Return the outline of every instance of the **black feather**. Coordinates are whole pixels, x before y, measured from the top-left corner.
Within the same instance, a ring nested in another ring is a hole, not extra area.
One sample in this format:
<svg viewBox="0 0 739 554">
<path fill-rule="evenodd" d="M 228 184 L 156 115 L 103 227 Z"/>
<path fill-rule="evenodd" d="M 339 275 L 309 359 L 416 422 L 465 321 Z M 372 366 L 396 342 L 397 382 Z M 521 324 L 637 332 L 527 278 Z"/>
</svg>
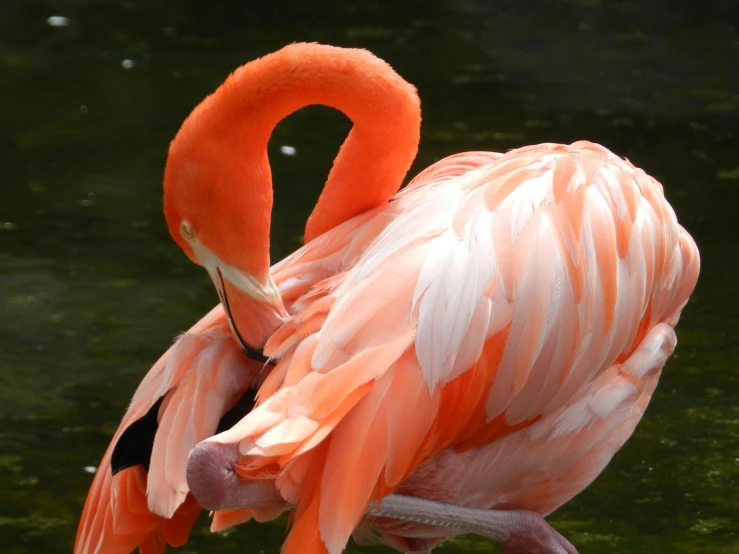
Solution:
<svg viewBox="0 0 739 554">
<path fill-rule="evenodd" d="M 162 396 L 144 416 L 133 423 L 123 432 L 115 445 L 111 459 L 111 469 L 112 475 L 130 467 L 141 465 L 148 471 L 152 452 L 154 439 L 158 428 L 158 413 L 164 398 Z M 246 390 L 242 397 L 235 404 L 221 419 L 217 427 L 216 434 L 226 431 L 232 427 L 252 410 L 256 401 L 256 391 L 250 388 Z"/>
<path fill-rule="evenodd" d="M 111 459 L 111 470 L 113 475 L 127 468 L 142 464 L 148 471 L 152 451 L 154 438 L 158 427 L 158 413 L 164 398 L 162 395 L 143 417 L 131 424 L 121 435 L 114 448 Z"/>
</svg>

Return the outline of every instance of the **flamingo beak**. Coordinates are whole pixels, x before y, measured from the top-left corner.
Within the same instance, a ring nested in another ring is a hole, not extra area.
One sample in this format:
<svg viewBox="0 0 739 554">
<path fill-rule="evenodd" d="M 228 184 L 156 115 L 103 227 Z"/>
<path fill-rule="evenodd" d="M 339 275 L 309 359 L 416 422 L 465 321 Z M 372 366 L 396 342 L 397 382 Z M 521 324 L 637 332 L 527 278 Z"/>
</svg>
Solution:
<svg viewBox="0 0 739 554">
<path fill-rule="evenodd" d="M 269 274 L 264 278 L 258 278 L 243 270 L 223 262 L 207 246 L 200 242 L 190 222 L 183 219 L 180 228 L 181 234 L 192 252 L 192 259 L 207 270 L 215 286 L 235 337 L 241 345 L 244 352 L 248 357 L 263 363 L 276 363 L 263 354 L 263 348 L 270 336 L 287 320 L 288 316 L 278 289 Z"/>
<path fill-rule="evenodd" d="M 246 292 L 223 276 L 220 268 L 217 268 L 213 280 L 233 332 L 246 356 L 262 363 L 276 363 L 263 353 L 263 347 L 267 340 L 286 320 L 287 314 L 281 298 L 274 287 L 264 287 L 263 290 Z"/>
</svg>

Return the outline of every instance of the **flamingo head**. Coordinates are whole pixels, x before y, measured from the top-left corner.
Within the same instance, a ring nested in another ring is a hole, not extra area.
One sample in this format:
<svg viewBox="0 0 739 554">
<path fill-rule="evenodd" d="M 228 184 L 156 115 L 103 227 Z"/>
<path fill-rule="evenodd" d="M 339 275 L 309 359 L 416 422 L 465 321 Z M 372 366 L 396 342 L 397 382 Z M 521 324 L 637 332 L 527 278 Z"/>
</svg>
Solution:
<svg viewBox="0 0 739 554">
<path fill-rule="evenodd" d="M 251 163 L 247 157 L 229 155 L 216 141 L 186 141 L 189 117 L 170 147 L 164 178 L 164 211 L 170 234 L 191 260 L 207 270 L 216 288 L 235 335 L 247 353 L 259 350 L 274 331 L 285 321 L 287 314 L 278 290 L 269 273 L 269 232 L 272 201 L 271 178 L 259 164 Z"/>
</svg>

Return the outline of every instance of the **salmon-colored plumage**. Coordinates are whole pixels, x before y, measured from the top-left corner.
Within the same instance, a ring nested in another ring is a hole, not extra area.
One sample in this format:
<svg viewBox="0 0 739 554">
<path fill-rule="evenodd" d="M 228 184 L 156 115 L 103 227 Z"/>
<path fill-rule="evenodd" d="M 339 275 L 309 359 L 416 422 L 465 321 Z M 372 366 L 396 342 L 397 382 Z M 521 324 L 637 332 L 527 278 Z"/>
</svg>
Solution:
<svg viewBox="0 0 739 554">
<path fill-rule="evenodd" d="M 209 441 L 238 444 L 241 457 L 234 470 L 244 479 L 274 478 L 285 499 L 297 505 L 301 552 L 340 552 L 370 501 L 400 487 L 410 495 L 415 490 L 406 482 L 420 463 L 430 464 L 450 448 L 461 462 L 445 469 L 449 483 L 435 493 L 446 502 L 483 508 L 521 507 L 547 514 L 589 485 L 631 433 L 655 387 L 660 368 L 676 343 L 672 328 L 697 278 L 698 256 L 692 239 L 679 227 L 656 182 L 601 147 L 582 141 L 571 146 L 541 145 L 487 158 L 478 154 L 441 161 L 382 209 L 324 234 L 272 269 L 277 287 L 294 296 L 294 285 L 280 276 L 317 263 L 325 243 L 333 245 L 324 266 L 331 284 L 303 282 L 306 298 L 293 300 L 291 318 L 266 344 L 265 352 L 281 360 L 271 375 L 300 376 L 271 389 L 262 404 L 229 431 Z M 359 257 L 337 258 L 335 246 L 341 237 L 361 236 L 366 244 Z M 633 233 L 623 257 L 618 253 L 617 232 L 627 218 Z M 300 517 L 315 518 L 317 513 L 320 533 L 304 537 Z M 635 187 L 638 206 L 630 211 L 621 188 Z M 377 219 L 386 223 L 369 235 L 356 225 L 371 227 Z M 459 173 L 447 169 L 464 161 L 468 162 Z M 309 344 L 310 367 L 308 372 L 303 347 Z M 525 156 L 525 172 L 515 161 Z M 317 301 L 329 309 L 312 309 Z M 573 210 L 580 224 L 572 225 Z M 316 288 L 325 295 L 315 300 Z"/>
<path fill-rule="evenodd" d="M 179 339 L 159 360 L 141 383 L 122 422 L 98 468 L 85 505 L 77 535 L 75 553 L 127 554 L 140 545 L 142 554 L 162 553 L 167 545 L 180 546 L 186 542 L 190 530 L 200 511 L 200 507 L 188 490 L 185 473 L 189 451 L 199 442 L 215 433 L 219 420 L 235 403 L 255 380 L 263 366 L 244 357 L 232 335 L 220 304 Z M 159 429 L 154 440 L 149 471 L 139 464 L 111 475 L 111 458 L 114 448 L 122 434 L 133 422 L 145 416 L 160 398 L 164 398 L 158 413 Z"/>
<path fill-rule="evenodd" d="M 192 114 L 171 147 L 165 180 L 166 215 L 171 232 L 193 260 L 206 267 L 219 288 L 238 341 L 260 347 L 276 364 L 261 381 L 258 406 L 230 429 L 208 438 L 232 397 L 221 391 L 219 403 L 192 412 L 207 424 L 178 420 L 167 403 L 160 418 L 175 435 L 189 438 L 163 455 L 155 442 L 148 481 L 150 510 L 170 517 L 188 494 L 181 464 L 194 436 L 185 432 L 196 425 L 199 445 L 187 466 L 188 482 L 203 505 L 234 508 L 225 498 L 241 498 L 242 509 L 266 509 L 263 519 L 280 513 L 280 507 L 261 507 L 236 491 L 252 482 L 273 483 L 287 506 L 295 505 L 293 524 L 283 549 L 284 554 L 338 554 L 353 532 L 368 538 L 367 527 L 374 526 L 388 545 L 408 549 L 421 537 L 426 550 L 453 532 L 428 525 L 384 519 L 362 520 L 370 504 L 394 493 L 483 510 L 526 509 L 545 516 L 580 492 L 600 473 L 639 422 L 676 341 L 673 329 L 698 277 L 699 255 L 692 238 L 680 227 L 659 183 L 629 162 L 590 142 L 528 146 L 505 154 L 470 152 L 448 157 L 424 171 L 390 200 L 415 154 L 420 119 L 415 92 L 386 65 L 365 52 L 314 45 L 294 45 L 242 68 Z M 344 108 L 355 122 L 307 228 L 305 246 L 266 272 L 271 190 L 265 143 L 278 119 L 311 102 Z M 167 533 L 139 502 L 144 474 L 131 468 L 126 517 L 142 521 L 131 536 L 90 515 L 89 505 L 106 507 L 109 478 L 97 476 L 79 535 L 88 541 L 117 532 L 129 546 L 146 537 L 182 537 L 179 531 Z M 223 381 L 223 368 L 214 364 L 181 376 L 203 395 Z M 243 521 L 251 511 L 221 511 L 216 528 Z M 213 473 L 210 460 L 224 455 L 237 477 Z M 214 187 L 221 200 L 204 204 L 198 199 Z M 153 405 L 154 395 L 124 420 L 124 424 Z M 224 330 L 227 318 L 217 308 L 212 316 Z"/>
</svg>

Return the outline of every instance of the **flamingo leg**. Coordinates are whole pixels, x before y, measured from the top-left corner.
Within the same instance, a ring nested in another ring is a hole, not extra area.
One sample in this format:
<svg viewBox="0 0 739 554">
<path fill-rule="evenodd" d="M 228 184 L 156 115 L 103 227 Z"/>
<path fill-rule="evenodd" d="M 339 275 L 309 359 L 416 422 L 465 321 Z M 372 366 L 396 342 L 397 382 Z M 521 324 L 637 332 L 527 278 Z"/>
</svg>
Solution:
<svg viewBox="0 0 739 554">
<path fill-rule="evenodd" d="M 489 510 L 470 508 L 437 502 L 421 498 L 392 494 L 385 497 L 380 504 L 372 503 L 365 514 L 370 517 L 381 517 L 454 530 L 455 534 L 470 533 L 487 537 L 500 544 L 504 554 L 577 554 L 577 550 L 538 514 L 527 510 Z M 195 447 L 190 455 L 187 473 L 187 480 L 191 491 L 204 509 L 213 510 L 248 507 L 277 507 L 288 506 L 271 480 L 246 481 L 239 478 L 232 469 L 238 457 L 238 445 L 205 441 Z M 420 544 L 422 553 L 428 552 Z"/>
<path fill-rule="evenodd" d="M 577 554 L 575 547 L 547 523 L 543 517 L 534 512 L 526 510 L 487 510 L 464 507 L 436 502 L 424 499 L 393 494 L 384 498 L 379 506 L 375 503 L 367 510 L 367 515 L 394 519 L 453 529 L 460 533 L 470 533 L 487 537 L 500 544 L 504 554 Z"/>
</svg>

